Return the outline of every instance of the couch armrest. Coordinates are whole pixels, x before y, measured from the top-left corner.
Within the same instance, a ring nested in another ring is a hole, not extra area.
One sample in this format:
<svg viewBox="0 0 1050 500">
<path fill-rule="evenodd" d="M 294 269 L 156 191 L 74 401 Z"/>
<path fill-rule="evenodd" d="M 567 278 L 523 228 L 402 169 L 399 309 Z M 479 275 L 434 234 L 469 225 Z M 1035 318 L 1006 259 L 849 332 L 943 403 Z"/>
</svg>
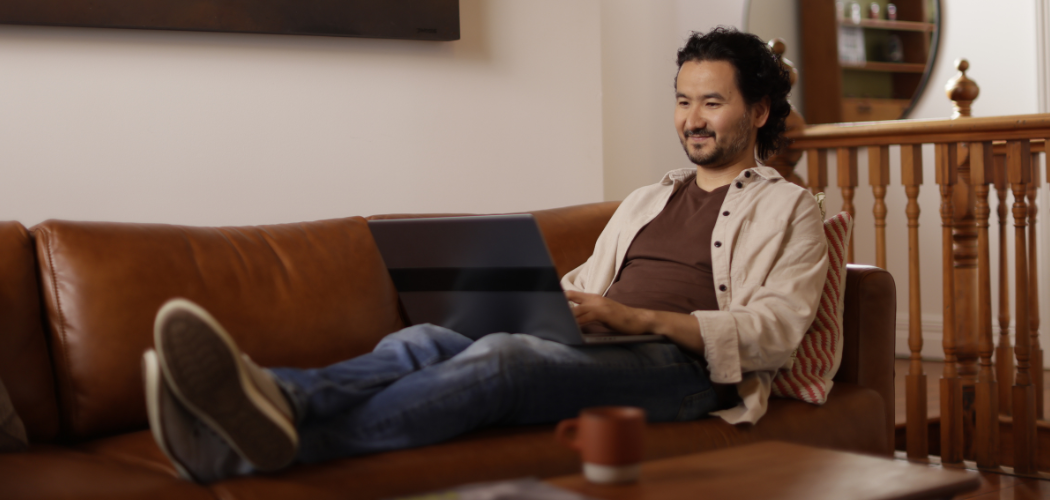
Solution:
<svg viewBox="0 0 1050 500">
<path fill-rule="evenodd" d="M 842 364 L 834 380 L 856 384 L 875 390 L 882 396 L 885 403 L 887 434 L 887 451 L 893 451 L 894 396 L 894 365 L 896 314 L 896 293 L 894 279 L 890 273 L 877 267 L 851 264 L 847 266 L 847 279 L 844 311 Z"/>
</svg>

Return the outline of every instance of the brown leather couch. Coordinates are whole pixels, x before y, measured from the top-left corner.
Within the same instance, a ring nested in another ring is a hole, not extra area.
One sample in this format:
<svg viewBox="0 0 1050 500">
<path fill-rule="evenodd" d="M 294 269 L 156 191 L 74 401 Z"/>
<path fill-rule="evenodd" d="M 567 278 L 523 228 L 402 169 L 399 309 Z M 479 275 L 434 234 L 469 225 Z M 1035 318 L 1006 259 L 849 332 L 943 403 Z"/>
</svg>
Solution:
<svg viewBox="0 0 1050 500">
<path fill-rule="evenodd" d="M 140 368 L 141 353 L 151 346 L 153 315 L 165 300 L 180 295 L 204 305 L 225 325 L 248 354 L 263 366 L 320 366 L 366 352 L 384 335 L 406 326 L 394 290 L 363 218 L 351 218 L 269 226 L 214 228 L 148 224 L 48 221 L 27 230 L 17 222 L 0 223 L 0 373 L 32 442 L 27 452 L 0 454 L 0 498 L 78 498 L 135 499 L 386 498 L 473 482 L 528 476 L 547 477 L 579 471 L 578 457 L 554 443 L 551 425 L 480 430 L 440 445 L 293 467 L 280 473 L 200 485 L 180 480 L 148 432 Z M 766 416 L 756 425 L 731 426 L 716 418 L 690 422 L 650 424 L 647 433 L 647 458 L 653 459 L 771 439 L 874 454 L 892 453 L 895 284 L 887 271 L 853 265 L 848 270 L 844 359 L 827 403 L 820 407 L 793 400 L 774 399 Z M 561 274 L 584 262 L 617 203 L 602 203 L 534 212 Z"/>
</svg>

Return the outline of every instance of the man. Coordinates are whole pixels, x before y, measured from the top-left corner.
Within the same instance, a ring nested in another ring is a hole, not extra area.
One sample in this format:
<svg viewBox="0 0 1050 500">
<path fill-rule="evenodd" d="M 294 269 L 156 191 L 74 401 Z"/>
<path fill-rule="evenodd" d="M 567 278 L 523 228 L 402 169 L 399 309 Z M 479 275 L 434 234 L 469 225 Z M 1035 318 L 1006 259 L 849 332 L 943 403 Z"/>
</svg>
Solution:
<svg viewBox="0 0 1050 500">
<path fill-rule="evenodd" d="M 721 28 L 704 35 L 694 34 L 679 52 L 674 121 L 685 152 L 697 168 L 671 171 L 660 183 L 637 190 L 622 203 L 599 238 L 591 258 L 561 280 L 579 323 L 587 330 L 664 334 L 671 342 L 572 347 L 521 334 L 494 333 L 475 341 L 435 325 L 415 325 L 385 337 L 370 354 L 318 369 L 259 368 L 242 355 L 224 329 L 204 310 L 184 300 L 172 300 L 158 312 L 155 328 L 155 352 L 146 352 L 144 362 L 151 425 L 159 445 L 187 478 L 206 482 L 233 475 L 282 469 L 294 461 L 310 462 L 439 442 L 483 426 L 553 422 L 598 404 L 643 406 L 652 421 L 690 420 L 714 413 L 732 423 L 757 421 L 764 413 L 773 374 L 787 364 L 815 315 L 827 268 L 827 251 L 819 209 L 811 195 L 755 161 L 778 150 L 787 114 L 788 75 L 758 37 Z M 737 384 L 729 401 L 720 401 L 711 384 Z"/>
</svg>

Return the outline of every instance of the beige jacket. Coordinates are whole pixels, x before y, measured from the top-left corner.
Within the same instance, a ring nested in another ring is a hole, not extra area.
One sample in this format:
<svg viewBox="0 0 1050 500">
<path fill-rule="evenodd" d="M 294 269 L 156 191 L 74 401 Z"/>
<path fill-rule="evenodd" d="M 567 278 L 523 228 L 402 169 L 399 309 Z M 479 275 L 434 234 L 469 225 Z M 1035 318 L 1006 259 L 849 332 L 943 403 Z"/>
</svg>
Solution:
<svg viewBox="0 0 1050 500">
<path fill-rule="evenodd" d="M 705 356 L 713 383 L 736 384 L 742 403 L 736 407 L 714 413 L 730 423 L 755 423 L 765 414 L 773 377 L 779 369 L 791 367 L 793 354 L 815 317 L 828 266 L 827 248 L 820 209 L 813 196 L 803 189 L 785 180 L 771 167 L 756 167 L 742 172 L 732 183 L 721 208 L 723 214 L 716 223 L 712 235 L 712 269 L 719 307 L 718 311 L 694 311 L 705 346 Z M 640 230 L 661 212 L 678 183 L 694 181 L 695 169 L 688 168 L 668 172 L 660 183 L 637 189 L 622 202 L 599 237 L 593 254 L 584 264 L 565 275 L 561 283 L 564 289 L 604 295 L 614 281 L 631 243 Z"/>
</svg>

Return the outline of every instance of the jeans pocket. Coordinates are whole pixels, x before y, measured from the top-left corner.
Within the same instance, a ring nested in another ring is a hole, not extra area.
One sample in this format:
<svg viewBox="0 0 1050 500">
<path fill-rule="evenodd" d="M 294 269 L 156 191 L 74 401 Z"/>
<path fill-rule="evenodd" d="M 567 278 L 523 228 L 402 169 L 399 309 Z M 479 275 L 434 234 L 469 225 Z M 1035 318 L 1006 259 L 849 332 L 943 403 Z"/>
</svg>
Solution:
<svg viewBox="0 0 1050 500">
<path fill-rule="evenodd" d="M 711 411 L 715 410 L 717 406 L 717 396 L 713 388 L 709 387 L 707 389 L 687 396 L 683 399 L 676 417 L 675 421 L 686 421 L 695 420 L 705 416 Z"/>
</svg>

